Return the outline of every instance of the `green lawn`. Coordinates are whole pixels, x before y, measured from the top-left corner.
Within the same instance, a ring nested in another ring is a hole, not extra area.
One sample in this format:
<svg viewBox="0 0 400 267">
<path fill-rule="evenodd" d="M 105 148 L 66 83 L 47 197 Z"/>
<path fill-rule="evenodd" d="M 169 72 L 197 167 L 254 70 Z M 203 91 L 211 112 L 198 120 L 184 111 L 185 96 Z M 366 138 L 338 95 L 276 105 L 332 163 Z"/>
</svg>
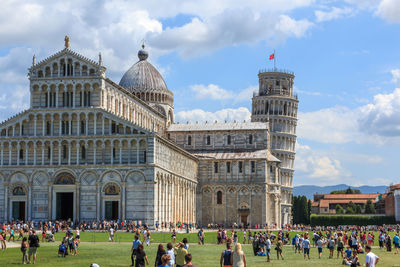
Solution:
<svg viewBox="0 0 400 267">
<path fill-rule="evenodd" d="M 81 243 L 77 256 L 68 256 L 65 258 L 57 258 L 57 251 L 59 242 L 54 243 L 42 243 L 38 251 L 37 266 L 90 266 L 91 263 L 98 263 L 101 267 L 108 266 L 126 266 L 130 265 L 130 250 L 131 244 L 126 242 L 120 243 L 107 243 L 99 242 L 95 243 L 85 242 Z M 295 254 L 290 247 L 284 247 L 284 254 L 285 260 L 276 261 L 276 256 L 273 252 L 272 262 L 268 264 L 265 257 L 258 257 L 252 256 L 252 249 L 250 245 L 245 245 L 244 249 L 247 259 L 249 267 L 268 266 L 323 266 L 325 267 L 341 265 L 341 259 L 328 259 L 327 251 L 325 248 L 322 260 L 317 258 L 317 249 L 311 248 L 311 260 L 304 260 L 302 255 Z M 193 254 L 194 262 L 198 267 L 218 267 L 220 254 L 224 247 L 215 245 L 207 245 L 203 246 L 195 245 L 191 245 L 189 251 Z M 14 266 L 20 264 L 21 256 L 20 248 L 10 248 L 5 251 L 0 251 L 0 266 Z M 400 255 L 396 255 L 382 251 L 378 249 L 373 250 L 381 259 L 379 266 L 397 266 L 400 259 Z M 154 266 L 157 243 L 145 248 L 150 261 L 150 265 Z M 365 256 L 361 254 L 360 258 L 361 262 L 365 262 Z"/>
</svg>

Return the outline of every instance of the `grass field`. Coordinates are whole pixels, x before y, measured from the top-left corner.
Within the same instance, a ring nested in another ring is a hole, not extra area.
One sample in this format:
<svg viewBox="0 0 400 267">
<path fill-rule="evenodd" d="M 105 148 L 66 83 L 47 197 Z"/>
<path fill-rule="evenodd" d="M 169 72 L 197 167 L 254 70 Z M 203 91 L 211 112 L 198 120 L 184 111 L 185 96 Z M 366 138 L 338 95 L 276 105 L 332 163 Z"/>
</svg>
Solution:
<svg viewBox="0 0 400 267">
<path fill-rule="evenodd" d="M 117 243 L 97 242 L 93 243 L 89 242 L 81 242 L 77 256 L 68 256 L 65 258 L 58 258 L 57 253 L 59 242 L 53 243 L 41 243 L 41 247 L 38 250 L 37 266 L 90 266 L 91 263 L 98 263 L 101 267 L 108 266 L 130 266 L 130 252 L 131 244 L 126 242 Z M 317 258 L 317 250 L 312 247 L 310 255 L 312 260 L 304 260 L 303 255 L 295 254 L 290 247 L 285 247 L 283 254 L 286 260 L 276 260 L 276 254 L 272 252 L 272 263 L 266 263 L 266 257 L 256 257 L 252 255 L 252 249 L 250 245 L 245 245 L 244 249 L 247 259 L 247 266 L 251 267 L 268 266 L 322 266 L 326 267 L 333 266 L 341 266 L 341 259 L 328 259 L 328 252 L 325 248 L 322 260 Z M 188 248 L 194 259 L 193 263 L 199 267 L 219 267 L 219 257 L 225 246 L 209 245 L 202 246 L 193 244 Z M 19 248 L 10 248 L 5 251 L 0 251 L 0 266 L 13 266 L 21 264 L 21 253 Z M 379 266 L 399 266 L 400 256 L 377 249 L 373 250 L 380 258 L 380 262 Z M 157 244 L 155 243 L 145 248 L 150 262 L 150 266 L 154 266 Z M 360 255 L 360 262 L 365 263 L 365 255 Z"/>
</svg>

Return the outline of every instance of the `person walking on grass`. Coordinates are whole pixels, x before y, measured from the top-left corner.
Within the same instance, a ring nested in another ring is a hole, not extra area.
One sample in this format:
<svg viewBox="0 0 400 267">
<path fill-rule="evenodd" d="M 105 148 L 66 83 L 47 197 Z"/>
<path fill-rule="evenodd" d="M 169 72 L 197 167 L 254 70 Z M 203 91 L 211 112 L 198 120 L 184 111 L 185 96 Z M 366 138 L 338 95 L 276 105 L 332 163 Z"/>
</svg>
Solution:
<svg viewBox="0 0 400 267">
<path fill-rule="evenodd" d="M 322 240 L 322 237 L 320 237 L 317 241 L 318 255 L 320 260 L 320 257 L 321 259 L 323 248 L 322 250 L 324 243 Z"/>
<path fill-rule="evenodd" d="M 331 237 L 333 236 L 331 236 L 328 242 L 328 248 L 330 253 L 329 254 L 329 258 L 332 259 L 333 257 L 334 250 L 335 246 L 335 242 L 333 238 Z"/>
<path fill-rule="evenodd" d="M 371 251 L 371 248 L 368 244 L 365 249 L 366 253 L 367 253 L 365 261 L 366 261 L 366 267 L 375 267 L 379 261 L 379 257 Z"/>
<path fill-rule="evenodd" d="M 344 243 L 343 242 L 341 237 L 339 237 L 337 243 L 337 258 L 339 258 L 339 253 L 341 254 L 341 258 L 343 258 Z"/>
<path fill-rule="evenodd" d="M 271 240 L 270 240 L 268 235 L 266 236 L 266 240 L 265 244 L 266 248 L 267 262 L 270 262 L 270 258 L 271 244 Z"/>
<path fill-rule="evenodd" d="M 25 237 L 23 237 L 21 245 L 22 259 L 22 264 L 26 264 L 28 260 L 27 251 L 27 249 L 29 245 L 27 243 L 27 238 Z"/>
<path fill-rule="evenodd" d="M 32 230 L 30 235 L 28 239 L 29 245 L 29 255 L 28 264 L 30 263 L 34 264 L 36 263 L 36 259 L 37 249 L 39 246 L 39 239 L 37 235 L 36 234 L 35 230 Z M 31 260 L 32 258 L 32 262 Z"/>
<path fill-rule="evenodd" d="M 130 266 L 135 266 L 135 262 L 136 252 L 138 248 L 141 243 L 140 239 L 139 241 L 139 236 L 137 235 L 135 235 L 133 243 L 131 250 L 131 259 L 132 265 Z"/>
<path fill-rule="evenodd" d="M 163 265 L 162 260 L 163 255 L 167 254 L 166 253 L 166 252 L 162 244 L 159 244 L 158 247 L 155 263 L 155 265 L 156 267 L 162 265 Z"/>
<path fill-rule="evenodd" d="M 311 244 L 308 238 L 308 236 L 306 236 L 303 242 L 304 258 L 305 259 L 307 254 L 308 258 L 309 260 L 310 258 L 310 246 Z"/>
<path fill-rule="evenodd" d="M 400 239 L 398 233 L 396 232 L 394 237 L 393 238 L 393 242 L 396 252 L 395 250 L 395 254 L 398 254 L 400 245 Z"/>
<path fill-rule="evenodd" d="M 232 253 L 231 258 L 231 262 L 234 264 L 231 266 L 236 267 L 246 267 L 246 258 L 244 253 L 242 250 L 241 244 L 239 243 L 237 243 L 235 247 L 235 251 Z"/>
<path fill-rule="evenodd" d="M 277 252 L 277 257 L 278 261 L 280 256 L 283 261 L 284 259 L 284 258 L 282 254 L 283 246 L 283 244 L 281 240 L 279 238 L 276 243 L 276 245 L 275 249 Z"/>
<path fill-rule="evenodd" d="M 149 262 L 146 253 L 145 253 L 143 244 L 140 244 L 137 249 L 136 254 L 136 258 L 135 267 L 145 267 L 145 261 L 149 266 Z"/>
<path fill-rule="evenodd" d="M 232 243 L 228 242 L 227 244 L 226 242 L 226 248 L 228 248 L 221 253 L 220 262 L 220 267 L 232 267 L 233 263 L 232 262 L 231 256 L 233 252 L 232 249 Z"/>
</svg>

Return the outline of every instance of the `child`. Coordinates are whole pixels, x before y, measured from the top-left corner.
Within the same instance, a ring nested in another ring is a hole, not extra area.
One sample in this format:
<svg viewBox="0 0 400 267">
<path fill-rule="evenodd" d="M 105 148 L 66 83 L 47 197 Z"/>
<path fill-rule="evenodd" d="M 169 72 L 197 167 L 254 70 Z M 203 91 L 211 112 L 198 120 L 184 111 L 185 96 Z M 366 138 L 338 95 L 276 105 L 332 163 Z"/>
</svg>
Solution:
<svg viewBox="0 0 400 267">
<path fill-rule="evenodd" d="M 59 247 L 58 254 L 58 258 L 61 254 L 61 257 L 65 257 L 66 247 L 66 246 L 64 242 L 62 242 Z"/>
<path fill-rule="evenodd" d="M 27 238 L 25 237 L 23 237 L 21 245 L 21 251 L 23 255 L 22 260 L 22 264 L 26 264 L 27 262 L 27 248 L 29 245 L 27 243 Z"/>
<path fill-rule="evenodd" d="M 78 244 L 78 240 L 75 238 L 74 237 L 73 243 L 74 253 L 73 251 L 74 255 L 77 255 Z"/>
</svg>

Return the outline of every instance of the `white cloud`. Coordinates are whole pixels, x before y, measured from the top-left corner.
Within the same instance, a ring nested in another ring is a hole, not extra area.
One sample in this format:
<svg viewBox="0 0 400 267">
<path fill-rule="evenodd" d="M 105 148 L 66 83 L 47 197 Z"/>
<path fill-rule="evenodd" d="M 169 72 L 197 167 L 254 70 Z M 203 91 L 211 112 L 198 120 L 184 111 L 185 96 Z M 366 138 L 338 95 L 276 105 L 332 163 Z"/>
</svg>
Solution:
<svg viewBox="0 0 400 267">
<path fill-rule="evenodd" d="M 400 84 L 400 69 L 395 69 L 391 70 L 392 77 L 392 81 L 393 83 L 398 84 L 400 85 L 399 82 Z"/>
<path fill-rule="evenodd" d="M 391 23 L 399 23 L 400 21 L 400 1 L 396 0 L 382 0 L 379 4 L 376 14 Z"/>
<path fill-rule="evenodd" d="M 296 179 L 299 177 L 300 184 L 304 180 L 310 183 L 317 184 L 338 183 L 342 182 L 351 177 L 351 172 L 347 170 L 341 166 L 341 162 L 335 157 L 331 155 L 328 155 L 328 153 L 315 150 L 306 145 L 302 145 L 297 143 L 296 146 L 296 158 L 295 163 L 296 175 Z M 311 183 L 309 179 L 312 179 Z"/>
<path fill-rule="evenodd" d="M 194 85 L 190 86 L 190 88 L 195 94 L 197 99 L 208 99 L 219 100 L 230 99 L 234 97 L 234 94 L 231 92 L 221 88 L 218 85 L 210 84 L 206 86 L 205 85 L 197 84 L 199 85 Z"/>
<path fill-rule="evenodd" d="M 186 123 L 187 121 L 191 123 L 200 122 L 212 122 L 216 121 L 221 122 L 227 121 L 231 122 L 236 121 L 249 121 L 251 118 L 251 113 L 246 107 L 240 107 L 235 109 L 231 108 L 224 109 L 213 112 L 205 111 L 201 109 L 197 109 L 186 111 L 181 111 L 175 114 L 175 121 L 182 123 Z"/>
<path fill-rule="evenodd" d="M 318 10 L 315 11 L 316 20 L 317 22 L 321 22 L 333 20 L 349 16 L 354 15 L 355 11 L 355 10 L 349 7 L 340 8 L 336 7 L 333 7 L 330 11 L 326 11 Z"/>
<path fill-rule="evenodd" d="M 214 84 L 205 85 L 201 84 L 191 85 L 190 88 L 195 94 L 196 99 L 228 100 L 231 99 L 233 104 L 236 104 L 244 101 L 248 101 L 252 98 L 253 94 L 258 88 L 258 86 L 250 86 L 238 92 L 238 93 L 224 89 Z"/>
</svg>

